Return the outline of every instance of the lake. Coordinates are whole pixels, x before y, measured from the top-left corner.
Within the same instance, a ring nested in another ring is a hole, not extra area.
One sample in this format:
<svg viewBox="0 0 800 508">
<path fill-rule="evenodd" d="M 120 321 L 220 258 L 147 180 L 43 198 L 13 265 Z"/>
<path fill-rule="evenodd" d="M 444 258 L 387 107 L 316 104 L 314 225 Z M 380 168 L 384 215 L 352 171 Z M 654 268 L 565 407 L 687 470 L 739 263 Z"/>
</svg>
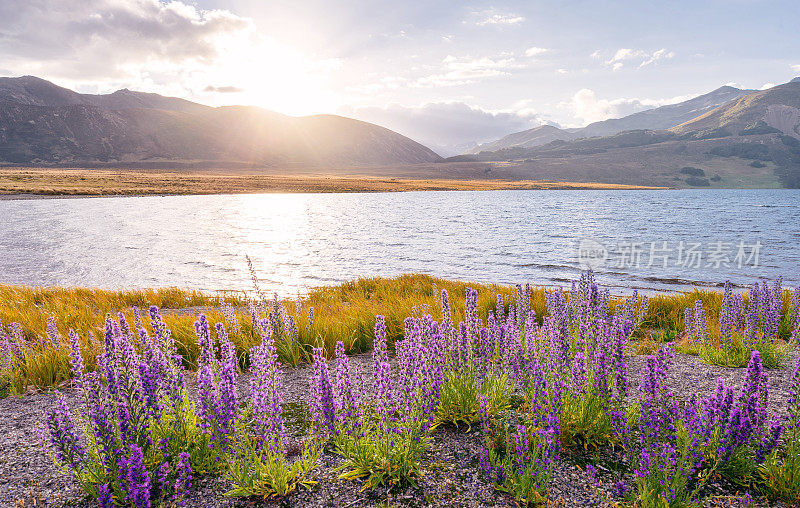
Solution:
<svg viewBox="0 0 800 508">
<path fill-rule="evenodd" d="M 524 191 L 424 192 L 362 194 L 288 194 L 0 200 L 0 283 L 118 288 L 174 286 L 207 290 L 251 290 L 252 284 L 244 256 L 251 256 L 263 289 L 287 295 L 361 276 L 390 276 L 405 272 L 419 272 L 455 279 L 508 283 L 529 282 L 538 285 L 562 285 L 579 276 L 582 267 L 593 266 L 601 283 L 623 294 L 634 288 L 645 290 L 683 290 L 730 281 L 740 285 L 751 284 L 760 277 L 784 277 L 786 286 L 800 284 L 800 191 L 794 190 L 590 191 Z"/>
</svg>

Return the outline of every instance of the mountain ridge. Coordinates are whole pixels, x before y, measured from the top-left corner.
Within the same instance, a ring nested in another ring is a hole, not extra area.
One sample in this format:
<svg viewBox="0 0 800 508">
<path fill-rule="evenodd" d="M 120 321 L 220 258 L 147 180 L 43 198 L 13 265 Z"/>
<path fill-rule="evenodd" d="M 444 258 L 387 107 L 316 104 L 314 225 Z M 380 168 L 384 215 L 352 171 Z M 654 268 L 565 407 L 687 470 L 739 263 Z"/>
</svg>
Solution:
<svg viewBox="0 0 800 508">
<path fill-rule="evenodd" d="M 531 148 L 556 140 L 570 141 L 588 137 L 607 136 L 630 130 L 665 130 L 690 120 L 725 103 L 755 91 L 725 85 L 712 91 L 675 104 L 666 105 L 638 112 L 619 118 L 594 122 L 582 128 L 568 129 L 553 128 L 559 131 L 549 131 L 546 136 L 541 136 L 541 126 L 528 130 L 510 134 L 498 140 L 480 145 L 464 153 L 476 154 L 482 151 L 493 151 L 515 147 Z"/>
<path fill-rule="evenodd" d="M 625 131 L 609 136 L 586 137 L 570 140 L 557 140 L 531 147 L 515 146 L 445 159 L 447 161 L 497 163 L 508 171 L 570 181 L 595 181 L 633 184 L 718 187 L 762 187 L 767 186 L 800 187 L 800 80 L 795 79 L 788 83 L 746 94 L 667 130 L 642 129 Z"/>
<path fill-rule="evenodd" d="M 436 162 L 442 159 L 429 148 L 384 127 L 334 115 L 320 115 L 293 117 L 251 106 L 229 106 L 214 108 L 182 99 L 124 89 L 105 95 L 81 94 L 33 76 L 0 79 L 0 163 L 66 164 L 80 162 L 126 162 L 156 160 L 202 160 L 240 162 L 270 166 L 294 163 L 317 165 L 379 164 Z"/>
</svg>

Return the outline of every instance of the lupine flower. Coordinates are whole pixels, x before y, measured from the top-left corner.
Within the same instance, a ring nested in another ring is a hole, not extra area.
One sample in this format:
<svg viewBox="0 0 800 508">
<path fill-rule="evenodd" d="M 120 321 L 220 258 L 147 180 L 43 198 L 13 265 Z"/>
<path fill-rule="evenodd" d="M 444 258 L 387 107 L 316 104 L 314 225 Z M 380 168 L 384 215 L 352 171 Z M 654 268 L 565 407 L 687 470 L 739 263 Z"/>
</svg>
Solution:
<svg viewBox="0 0 800 508">
<path fill-rule="evenodd" d="M 335 349 L 336 364 L 335 375 L 335 413 L 337 424 L 340 428 L 345 428 L 348 433 L 352 432 L 352 428 L 360 418 L 360 412 L 353 389 L 353 382 L 349 362 L 344 350 L 344 346 L 341 341 L 337 341 Z"/>
<path fill-rule="evenodd" d="M 584 393 L 586 386 L 586 365 L 584 356 L 582 352 L 577 352 L 574 357 L 571 371 L 572 377 L 572 387 L 575 392 L 580 394 Z"/>
<path fill-rule="evenodd" d="M 104 484 L 99 487 L 98 503 L 100 508 L 112 508 L 115 506 L 113 500 L 113 493 L 111 489 L 108 484 Z"/>
<path fill-rule="evenodd" d="M 484 436 L 484 441 L 487 442 L 490 438 L 490 427 L 488 409 L 489 398 L 484 394 L 480 394 L 478 397 L 479 418 L 481 429 Z M 479 457 L 480 468 L 484 475 L 490 476 L 492 467 L 489 458 L 489 450 L 484 446 L 482 446 Z"/>
<path fill-rule="evenodd" d="M 60 346 L 60 340 L 55 318 L 51 316 L 47 320 L 46 332 L 49 340 L 49 346 L 54 349 L 58 349 Z"/>
<path fill-rule="evenodd" d="M 251 349 L 251 369 L 252 373 L 251 386 L 252 404 L 255 432 L 258 442 L 259 449 L 266 445 L 274 454 L 283 452 L 283 444 L 285 437 L 285 425 L 282 415 L 282 392 L 281 371 L 277 362 L 277 353 L 271 334 L 271 330 L 265 323 L 261 330 L 262 340 L 261 344 Z"/>
<path fill-rule="evenodd" d="M 778 421 L 773 421 L 770 425 L 769 430 L 757 447 L 755 459 L 757 464 L 761 464 L 770 453 L 776 448 L 783 430 L 783 425 Z"/>
<path fill-rule="evenodd" d="M 190 456 L 187 452 L 180 453 L 179 461 L 176 468 L 176 476 L 174 489 L 173 502 L 181 507 L 185 506 L 186 500 L 192 485 L 191 478 L 193 472 L 190 463 Z"/>
<path fill-rule="evenodd" d="M 81 383 L 84 371 L 84 364 L 80 348 L 80 340 L 78 335 L 74 331 L 70 329 L 69 333 L 71 350 L 70 348 L 70 364 L 72 373 L 77 385 Z"/>
<path fill-rule="evenodd" d="M 788 393 L 786 422 L 787 430 L 792 430 L 800 426 L 800 398 L 798 397 L 800 394 L 800 358 L 798 358 L 789 384 Z"/>
<path fill-rule="evenodd" d="M 517 474 L 522 475 L 524 474 L 529 459 L 528 455 L 529 451 L 529 446 L 527 430 L 524 425 L 517 425 L 515 439 L 515 448 L 516 456 Z"/>
<path fill-rule="evenodd" d="M 57 393 L 57 407 L 48 414 L 47 426 L 50 432 L 50 444 L 55 453 L 56 458 L 63 464 L 77 469 L 83 461 L 86 451 L 76 431 L 71 412 L 62 394 Z"/>
<path fill-rule="evenodd" d="M 233 331 L 237 333 L 241 331 L 241 324 L 232 304 L 228 302 L 222 302 L 220 305 L 220 309 L 224 316 L 225 320 Z"/>
<path fill-rule="evenodd" d="M 333 387 L 330 377 L 327 362 L 324 357 L 321 348 L 314 348 L 313 353 L 313 374 L 310 381 L 311 395 L 311 399 L 310 403 L 312 420 L 316 431 L 320 434 L 330 436 L 335 435 L 336 429 L 336 417 L 335 412 Z"/>
<path fill-rule="evenodd" d="M 199 419 L 201 430 L 207 434 L 213 434 L 214 430 L 214 423 L 217 417 L 218 405 L 218 396 L 214 380 L 214 375 L 210 365 L 204 365 L 199 368 L 197 375 L 198 383 L 198 396 L 197 415 Z M 213 449 L 214 445 L 213 437 L 210 445 Z"/>
<path fill-rule="evenodd" d="M 165 497 L 167 492 L 169 488 L 169 482 L 170 466 L 169 462 L 163 462 L 159 468 L 157 476 L 157 485 L 161 493 L 162 498 Z"/>
<path fill-rule="evenodd" d="M 222 450 L 226 451 L 229 443 L 236 430 L 235 424 L 239 413 L 239 402 L 236 382 L 238 374 L 238 365 L 234 347 L 222 323 L 216 323 L 216 329 L 222 352 L 223 360 L 221 366 L 218 390 L 219 397 L 218 402 L 218 421 Z"/>
<path fill-rule="evenodd" d="M 146 469 L 143 462 L 143 456 L 141 448 L 131 443 L 127 456 L 121 460 L 121 464 L 124 486 L 129 499 L 136 508 L 149 508 L 151 504 L 150 502 L 151 486 L 150 474 Z"/>
</svg>

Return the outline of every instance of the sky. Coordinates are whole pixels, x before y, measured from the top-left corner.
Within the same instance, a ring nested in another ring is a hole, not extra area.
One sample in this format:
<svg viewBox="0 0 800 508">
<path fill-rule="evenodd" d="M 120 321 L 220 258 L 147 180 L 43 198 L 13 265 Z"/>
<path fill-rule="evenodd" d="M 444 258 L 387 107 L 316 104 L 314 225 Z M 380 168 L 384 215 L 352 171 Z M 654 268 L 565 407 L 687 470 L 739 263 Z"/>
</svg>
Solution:
<svg viewBox="0 0 800 508">
<path fill-rule="evenodd" d="M 35 75 L 84 93 L 106 93 L 122 88 L 172 95 L 214 106 L 238 104 L 255 105 L 290 115 L 340 114 L 382 124 L 447 153 L 542 124 L 574 127 L 684 100 L 728 84 L 753 90 L 785 82 L 800 74 L 800 1 L 620 1 L 584 0 L 465 2 L 424 1 L 238 0 L 161 1 L 157 0 L 0 0 L 0 76 Z"/>
</svg>

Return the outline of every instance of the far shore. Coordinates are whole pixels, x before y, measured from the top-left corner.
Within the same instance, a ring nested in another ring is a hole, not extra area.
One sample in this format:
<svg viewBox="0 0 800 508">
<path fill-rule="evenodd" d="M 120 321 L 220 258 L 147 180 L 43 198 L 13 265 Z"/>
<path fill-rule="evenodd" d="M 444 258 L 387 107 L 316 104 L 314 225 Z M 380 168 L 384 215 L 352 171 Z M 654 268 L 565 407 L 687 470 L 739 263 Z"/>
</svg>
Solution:
<svg viewBox="0 0 800 508">
<path fill-rule="evenodd" d="M 540 180 L 521 180 L 462 178 L 420 178 L 412 177 L 313 173 L 288 175 L 275 172 L 257 171 L 125 169 L 47 168 L 0 168 L 0 199 L 26 199 L 107 196 L 194 195 L 225 194 L 295 193 L 345 193 L 368 192 L 520 190 L 651 190 L 668 188 L 589 182 L 559 182 Z"/>
</svg>

